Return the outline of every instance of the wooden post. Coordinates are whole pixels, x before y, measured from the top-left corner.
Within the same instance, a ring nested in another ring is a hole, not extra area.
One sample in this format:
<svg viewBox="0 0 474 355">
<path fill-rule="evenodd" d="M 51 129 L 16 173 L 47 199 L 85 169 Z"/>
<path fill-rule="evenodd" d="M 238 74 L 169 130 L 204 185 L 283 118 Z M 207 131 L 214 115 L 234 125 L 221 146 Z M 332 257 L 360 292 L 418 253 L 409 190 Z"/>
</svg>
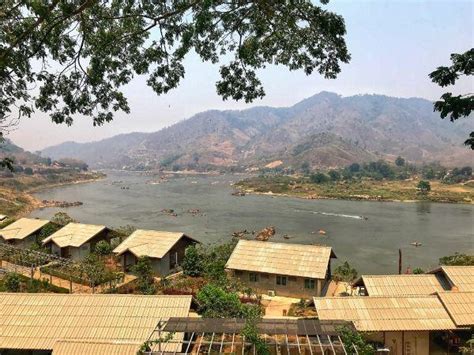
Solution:
<svg viewBox="0 0 474 355">
<path fill-rule="evenodd" d="M 402 274 L 402 252 L 400 247 L 399 251 L 399 255 L 398 270 L 398 274 Z"/>
</svg>

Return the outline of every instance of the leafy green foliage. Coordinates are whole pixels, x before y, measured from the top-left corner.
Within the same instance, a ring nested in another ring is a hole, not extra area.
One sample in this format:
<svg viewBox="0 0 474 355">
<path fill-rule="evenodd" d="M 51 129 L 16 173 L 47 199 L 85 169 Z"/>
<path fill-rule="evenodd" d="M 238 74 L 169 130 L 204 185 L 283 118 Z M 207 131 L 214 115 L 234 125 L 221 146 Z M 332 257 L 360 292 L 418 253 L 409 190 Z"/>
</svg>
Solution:
<svg viewBox="0 0 474 355">
<path fill-rule="evenodd" d="M 445 256 L 439 259 L 439 264 L 442 265 L 463 266 L 474 266 L 474 255 L 463 254 L 457 252 L 453 255 L 447 256 Z"/>
<path fill-rule="evenodd" d="M 15 273 L 11 272 L 13 273 L 7 273 L 4 279 L 4 283 L 5 289 L 9 292 L 20 292 L 21 280 L 19 274 Z"/>
<path fill-rule="evenodd" d="M 340 63 L 350 61 L 344 38 L 346 32 L 343 18 L 308 0 L 290 3 L 280 0 L 271 2 L 259 1 L 237 2 L 192 0 L 139 2 L 128 0 L 116 0 L 105 3 L 90 1 L 18 2 L 7 0 L 0 3 L 0 116 L 5 121 L 13 115 L 30 116 L 34 108 L 49 113 L 53 122 L 72 124 L 74 115 L 93 117 L 94 124 L 99 125 L 111 121 L 115 111 L 130 112 L 127 99 L 119 89 L 129 83 L 135 75 L 147 75 L 147 83 L 159 96 L 177 87 L 185 74 L 184 61 L 187 54 L 194 50 L 202 61 L 217 64 L 221 58 L 225 60 L 219 69 L 221 78 L 216 85 L 217 92 L 225 99 L 230 98 L 249 102 L 264 95 L 264 91 L 256 71 L 270 64 L 284 65 L 291 70 L 302 70 L 308 75 L 316 71 L 327 78 L 335 78 L 340 71 Z M 36 85 L 40 90 L 31 91 L 27 88 Z"/>
<path fill-rule="evenodd" d="M 452 53 L 450 57 L 452 65 L 448 67 L 444 66 L 439 67 L 429 75 L 432 81 L 443 87 L 454 85 L 461 76 L 472 76 L 474 72 L 474 47 L 461 54 Z M 450 92 L 446 92 L 441 96 L 441 100 L 435 102 L 434 106 L 434 110 L 440 112 L 442 120 L 448 116 L 451 122 L 463 117 L 469 117 L 474 107 L 474 94 L 470 93 L 465 95 L 454 95 Z M 474 149 L 474 132 L 471 132 L 469 138 L 465 141 L 465 145 L 470 146 L 471 149 Z"/>
<path fill-rule="evenodd" d="M 151 262 L 148 257 L 139 257 L 137 262 L 132 268 L 132 272 L 136 275 L 138 279 L 137 281 L 139 290 L 143 294 L 154 294 L 156 290 L 154 283 L 153 270 Z"/>
<path fill-rule="evenodd" d="M 312 183 L 319 184 L 325 183 L 329 181 L 330 180 L 328 176 L 326 174 L 320 172 L 310 175 L 310 180 Z"/>
<path fill-rule="evenodd" d="M 203 317 L 210 318 L 242 318 L 243 314 L 243 308 L 238 295 L 236 292 L 229 292 L 218 286 L 212 283 L 211 283 L 204 286 L 198 293 L 196 298 L 199 306 L 199 312 Z"/>
<path fill-rule="evenodd" d="M 235 247 L 237 240 L 232 240 L 231 242 L 222 244 L 206 246 L 202 245 L 191 246 L 186 249 L 185 257 L 182 264 L 183 272 L 187 275 L 196 277 L 197 276 L 202 276 L 211 282 L 222 286 L 226 286 L 228 282 L 225 270 L 225 266 L 231 254 Z"/>
<path fill-rule="evenodd" d="M 333 279 L 336 281 L 341 281 L 349 283 L 356 279 L 358 275 L 358 274 L 357 270 L 350 265 L 348 261 L 345 261 L 343 264 L 336 267 L 333 274 Z"/>
<path fill-rule="evenodd" d="M 464 166 L 466 167 L 452 169 L 449 173 L 445 175 L 442 181 L 447 184 L 458 183 L 466 181 L 472 179 L 472 168 L 468 166 Z"/>
<path fill-rule="evenodd" d="M 195 246 L 191 245 L 186 249 L 184 258 L 182 262 L 183 273 L 186 275 L 195 277 L 203 275 L 204 266 L 203 268 L 203 259 Z"/>
<path fill-rule="evenodd" d="M 81 277 L 85 278 L 91 287 L 94 287 L 108 281 L 113 280 L 117 277 L 114 272 L 110 271 L 106 266 L 104 261 L 95 254 L 90 254 L 80 261 L 79 270 Z"/>
<path fill-rule="evenodd" d="M 266 355 L 271 353 L 270 352 L 269 348 L 265 341 L 260 335 L 257 326 L 258 322 L 262 316 L 262 312 L 260 306 L 246 306 L 244 311 L 246 320 L 244 328 L 242 330 L 241 335 L 244 336 L 246 340 L 255 346 L 255 350 L 256 354 Z"/>
<path fill-rule="evenodd" d="M 328 173 L 329 176 L 332 181 L 339 181 L 341 178 L 341 174 L 336 170 L 330 170 Z"/>
<path fill-rule="evenodd" d="M 417 187 L 421 193 L 425 194 L 429 192 L 431 190 L 431 186 L 429 181 L 424 180 L 420 180 L 417 185 Z"/>
<path fill-rule="evenodd" d="M 414 268 L 413 270 L 413 274 L 423 274 L 426 272 L 421 268 Z"/>
<path fill-rule="evenodd" d="M 399 167 L 401 167 L 405 165 L 405 159 L 400 156 L 398 156 L 395 161 L 395 165 Z"/>
<path fill-rule="evenodd" d="M 44 240 L 46 238 L 54 233 L 61 228 L 63 227 L 59 225 L 54 223 L 48 223 L 41 229 L 38 235 L 38 242 L 40 242 Z"/>
<path fill-rule="evenodd" d="M 94 251 L 97 255 L 102 256 L 106 256 L 112 254 L 112 247 L 107 241 L 103 240 L 102 240 L 98 242 L 97 242 L 95 246 Z"/>
<path fill-rule="evenodd" d="M 364 339 L 361 334 L 346 326 L 341 326 L 337 328 L 338 333 L 339 333 L 346 350 L 349 355 L 353 355 L 357 354 L 362 355 L 372 355 L 376 353 L 372 345 L 366 343 Z M 353 349 L 355 345 L 357 352 Z"/>
</svg>

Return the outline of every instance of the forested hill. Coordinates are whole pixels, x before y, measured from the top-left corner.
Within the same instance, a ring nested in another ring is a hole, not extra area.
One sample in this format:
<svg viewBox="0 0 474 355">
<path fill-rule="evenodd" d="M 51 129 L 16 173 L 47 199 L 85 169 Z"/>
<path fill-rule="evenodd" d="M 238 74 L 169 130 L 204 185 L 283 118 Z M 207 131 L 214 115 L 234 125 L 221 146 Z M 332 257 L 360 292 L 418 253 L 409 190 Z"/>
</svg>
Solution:
<svg viewBox="0 0 474 355">
<path fill-rule="evenodd" d="M 138 133 L 124 134 L 100 141 L 82 144 L 70 142 L 47 148 L 42 153 L 53 158 L 71 157 L 83 160 L 93 167 L 136 169 L 165 168 L 202 170 L 225 167 L 253 168 L 278 165 L 297 168 L 304 164 L 313 168 L 343 166 L 353 162 L 360 162 L 378 159 L 392 160 L 399 155 L 414 163 L 438 161 L 447 166 L 472 164 L 472 152 L 462 145 L 467 133 L 474 130 L 474 122 L 465 119 L 455 123 L 441 120 L 438 113 L 434 113 L 432 101 L 416 98 L 397 98 L 378 95 L 362 95 L 343 97 L 333 93 L 321 92 L 290 107 L 284 108 L 258 107 L 240 111 L 208 111 L 200 113 L 186 120 L 154 133 Z"/>
</svg>

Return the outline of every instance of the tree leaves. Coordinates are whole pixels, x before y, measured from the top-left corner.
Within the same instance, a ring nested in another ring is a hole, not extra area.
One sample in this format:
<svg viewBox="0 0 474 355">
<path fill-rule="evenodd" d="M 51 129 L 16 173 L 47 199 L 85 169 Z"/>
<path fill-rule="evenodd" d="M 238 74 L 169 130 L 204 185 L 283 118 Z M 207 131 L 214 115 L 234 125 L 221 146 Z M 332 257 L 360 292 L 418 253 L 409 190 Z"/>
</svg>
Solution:
<svg viewBox="0 0 474 355">
<path fill-rule="evenodd" d="M 429 75 L 433 82 L 443 87 L 454 85 L 461 75 L 472 76 L 474 72 L 474 47 L 462 54 L 451 54 L 452 67 L 439 67 Z M 471 93 L 464 95 L 453 95 L 452 93 L 448 92 L 441 96 L 441 100 L 436 101 L 434 105 L 434 110 L 439 111 L 443 119 L 449 116 L 451 122 L 463 117 L 468 117 L 474 109 L 474 95 Z M 463 143 L 474 150 L 474 132 L 471 132 L 469 138 Z"/>
<path fill-rule="evenodd" d="M 340 71 L 340 62 L 347 63 L 350 58 L 344 38 L 346 32 L 343 17 L 325 10 L 309 1 L 275 0 L 270 2 L 260 1 L 179 0 L 144 2 L 129 0 L 113 0 L 101 3 L 91 0 L 61 2 L 21 1 L 4 0 L 0 5 L 0 121 L 7 122 L 9 117 L 18 113 L 18 117 L 31 115 L 34 109 L 49 113 L 53 122 L 71 124 L 75 116 L 92 117 L 95 126 L 111 121 L 116 111 L 130 112 L 127 100 L 120 89 L 138 75 L 148 75 L 147 84 L 160 96 L 177 87 L 185 75 L 184 59 L 191 50 L 195 51 L 202 61 L 216 63 L 223 61 L 219 70 L 221 78 L 216 84 L 217 93 L 225 99 L 243 100 L 247 103 L 266 95 L 256 72 L 269 64 L 283 65 L 292 70 L 302 70 L 308 75 L 316 71 L 327 78 L 335 78 Z"/>
</svg>

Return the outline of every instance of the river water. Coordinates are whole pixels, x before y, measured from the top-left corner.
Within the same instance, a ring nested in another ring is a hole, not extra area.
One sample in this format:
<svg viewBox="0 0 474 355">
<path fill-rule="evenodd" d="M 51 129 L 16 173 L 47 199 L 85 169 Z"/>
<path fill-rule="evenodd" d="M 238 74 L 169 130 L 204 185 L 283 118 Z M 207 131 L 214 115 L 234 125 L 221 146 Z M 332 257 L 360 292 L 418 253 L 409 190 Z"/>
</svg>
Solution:
<svg viewBox="0 0 474 355">
<path fill-rule="evenodd" d="M 232 196 L 232 183 L 243 177 L 236 176 L 185 176 L 173 178 L 162 184 L 153 184 L 158 178 L 138 173 L 108 171 L 106 179 L 95 182 L 59 187 L 37 193 L 37 198 L 50 200 L 83 201 L 84 205 L 65 209 L 48 208 L 31 212 L 32 217 L 50 218 L 57 210 L 63 210 L 77 220 L 86 223 L 104 224 L 112 228 L 129 224 L 139 228 L 175 231 L 182 231 L 205 243 L 222 242 L 230 239 L 232 232 L 245 229 L 250 231 L 259 230 L 267 226 L 275 226 L 277 233 L 272 241 L 310 244 L 323 244 L 332 246 L 340 262 L 347 260 L 361 272 L 377 274 L 398 272 L 398 249 L 402 248 L 403 260 L 403 269 L 421 267 L 426 269 L 436 266 L 438 258 L 456 252 L 474 253 L 474 206 L 431 203 L 368 202 L 333 200 L 310 200 L 262 195 Z M 162 209 L 173 209 L 177 216 L 162 213 Z M 415 241 L 423 244 L 419 248 L 409 244 Z M 189 213 L 189 209 L 199 209 L 201 213 Z M 324 237 L 317 232 L 321 229 L 327 232 Z"/>
</svg>

